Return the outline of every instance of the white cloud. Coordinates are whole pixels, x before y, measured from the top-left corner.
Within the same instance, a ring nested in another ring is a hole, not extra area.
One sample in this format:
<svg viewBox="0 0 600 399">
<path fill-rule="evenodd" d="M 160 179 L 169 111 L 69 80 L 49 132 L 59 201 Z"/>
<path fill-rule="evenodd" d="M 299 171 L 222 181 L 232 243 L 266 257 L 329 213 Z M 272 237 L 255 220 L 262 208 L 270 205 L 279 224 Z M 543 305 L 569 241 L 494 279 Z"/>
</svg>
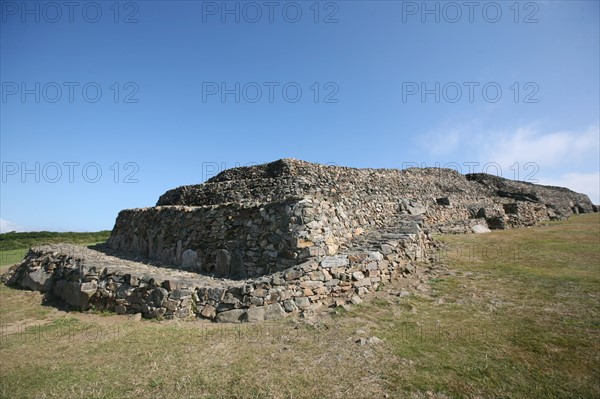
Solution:
<svg viewBox="0 0 600 399">
<path fill-rule="evenodd" d="M 10 221 L 2 219 L 0 219 L 0 233 L 5 233 L 13 231 L 20 232 L 27 231 L 24 227 Z"/>
<path fill-rule="evenodd" d="M 442 154 L 447 153 L 451 151 L 455 151 L 459 145 L 462 139 L 461 135 L 461 131 L 460 126 L 451 130 L 447 131 L 442 135 L 436 135 L 434 139 L 429 142 L 430 150 L 433 154 Z"/>
<path fill-rule="evenodd" d="M 520 162 L 518 168 L 522 181 L 531 172 L 535 172 L 532 176 L 541 184 L 565 187 L 577 192 L 584 193 L 589 196 L 593 203 L 599 203 L 600 177 L 598 171 L 600 160 L 600 125 L 594 125 L 581 132 L 565 131 L 542 133 L 530 128 L 520 128 L 513 132 L 495 138 L 492 142 L 488 142 L 486 147 L 482 154 L 482 159 L 496 162 L 500 164 L 505 171 L 511 171 L 510 175 L 504 175 L 504 177 L 513 178 L 513 172 L 508 168 L 516 162 Z M 524 169 L 528 162 L 535 164 L 535 169 Z"/>
<path fill-rule="evenodd" d="M 485 122 L 475 119 L 468 123 L 458 124 L 454 126 L 443 126 L 426 135 L 423 144 L 430 154 L 436 156 L 444 156 L 446 160 L 462 164 L 466 162 L 480 162 L 479 168 L 495 163 L 501 166 L 500 172 L 503 177 L 536 182 L 532 179 L 537 179 L 538 183 L 566 187 L 575 191 L 587 194 L 594 203 L 600 202 L 600 181 L 598 171 L 600 167 L 600 125 L 597 123 L 581 131 L 543 131 L 534 124 L 516 127 L 511 129 L 489 131 L 484 129 Z M 490 168 L 487 173 L 497 173 L 495 168 Z"/>
<path fill-rule="evenodd" d="M 555 179 L 540 179 L 540 184 L 557 186 L 566 187 L 574 191 L 587 194 L 594 204 L 600 204 L 600 173 L 566 173 Z"/>
<path fill-rule="evenodd" d="M 530 128 L 522 127 L 510 132 L 492 134 L 486 139 L 480 139 L 475 140 L 483 143 L 482 159 L 493 161 L 507 167 L 515 162 L 535 162 L 541 169 L 558 166 L 565 170 L 569 170 L 569 165 L 592 159 L 597 159 L 600 149 L 600 137 L 599 126 L 595 125 L 582 132 L 573 132 L 563 131 L 547 133 L 540 133 Z"/>
<path fill-rule="evenodd" d="M 509 166 L 516 162 L 535 162 L 541 167 L 549 167 L 584 160 L 597 160 L 600 149 L 600 126 L 596 124 L 581 132 L 569 131 L 542 132 L 531 126 L 523 126 L 505 130 L 484 130 L 482 122 L 474 121 L 472 123 L 441 127 L 425 135 L 422 144 L 431 153 L 437 155 L 452 155 L 458 151 L 462 157 L 470 156 L 469 161 L 496 162 L 503 166 Z"/>
</svg>

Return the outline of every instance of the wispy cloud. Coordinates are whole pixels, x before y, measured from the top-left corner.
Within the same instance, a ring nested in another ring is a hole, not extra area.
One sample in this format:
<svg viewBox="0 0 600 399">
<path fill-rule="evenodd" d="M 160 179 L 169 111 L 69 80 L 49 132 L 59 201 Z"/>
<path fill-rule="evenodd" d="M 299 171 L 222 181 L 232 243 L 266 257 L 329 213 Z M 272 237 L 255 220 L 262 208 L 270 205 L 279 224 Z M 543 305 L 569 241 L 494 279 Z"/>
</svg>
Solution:
<svg viewBox="0 0 600 399">
<path fill-rule="evenodd" d="M 540 184 L 567 187 L 577 192 L 586 193 L 595 204 L 600 204 L 600 173 L 566 173 L 561 175 L 557 178 L 551 179 L 553 178 L 548 179 L 544 178 L 540 179 Z"/>
<path fill-rule="evenodd" d="M 479 119 L 467 123 L 441 127 L 425 135 L 422 143 L 431 155 L 451 159 L 456 163 L 477 161 L 483 165 L 493 162 L 501 166 L 504 177 L 514 178 L 513 170 L 515 162 L 519 163 L 520 173 L 520 180 L 529 172 L 522 167 L 531 163 L 536 165 L 535 178 L 542 184 L 549 184 L 567 187 L 576 191 L 585 193 L 597 204 L 600 200 L 599 188 L 600 182 L 598 171 L 600 167 L 600 125 L 596 123 L 580 131 L 544 131 L 534 123 L 508 129 L 484 130 L 485 123 Z"/>
<path fill-rule="evenodd" d="M 26 228 L 13 222 L 7 220 L 1 219 L 0 220 L 0 234 L 9 232 L 13 231 L 20 232 L 27 231 Z"/>
<path fill-rule="evenodd" d="M 563 131 L 544 133 L 525 127 L 519 128 L 514 131 L 510 131 L 492 134 L 487 138 L 476 140 L 484 143 L 482 154 L 483 159 L 492 160 L 502 165 L 510 165 L 516 162 L 535 162 L 540 168 L 560 166 L 567 171 L 575 165 L 588 160 L 597 159 L 600 149 L 600 133 L 599 126 L 595 125 L 582 132 Z"/>
</svg>

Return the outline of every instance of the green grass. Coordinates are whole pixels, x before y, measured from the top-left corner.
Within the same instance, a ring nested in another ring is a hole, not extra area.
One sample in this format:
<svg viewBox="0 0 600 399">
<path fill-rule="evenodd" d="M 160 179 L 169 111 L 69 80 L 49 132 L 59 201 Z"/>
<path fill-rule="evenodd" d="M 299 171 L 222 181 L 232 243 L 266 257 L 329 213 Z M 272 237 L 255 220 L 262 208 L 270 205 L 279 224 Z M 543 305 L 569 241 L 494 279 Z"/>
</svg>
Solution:
<svg viewBox="0 0 600 399">
<path fill-rule="evenodd" d="M 54 243 L 65 242 L 83 245 L 88 245 L 106 241 L 110 235 L 110 231 L 88 232 L 83 233 L 67 232 L 62 233 L 42 231 L 43 232 L 33 232 L 15 233 L 15 232 L 0 234 L 0 271 L 4 270 L 8 266 L 17 263 L 24 258 L 29 248 L 33 246 Z"/>
<path fill-rule="evenodd" d="M 392 294 L 400 288 L 389 284 L 363 304 L 322 317 L 314 325 L 291 319 L 239 326 L 211 324 L 199 321 L 132 322 L 125 316 L 73 312 L 69 314 L 41 304 L 40 294 L 0 286 L 0 309 L 2 333 L 0 344 L 0 398 L 115 398 L 138 397 L 199 398 L 311 398 L 315 397 L 396 398 L 600 398 L 600 215 L 594 214 L 533 228 L 498 231 L 483 235 L 440 236 L 450 250 L 440 259 L 450 271 L 430 278 L 431 293 L 398 297 Z M 360 346 L 355 339 L 374 335 L 384 340 L 383 344 Z M 484 251 L 491 248 L 499 250 L 494 257 Z M 458 253 L 458 248 L 470 248 L 466 255 Z"/>
</svg>

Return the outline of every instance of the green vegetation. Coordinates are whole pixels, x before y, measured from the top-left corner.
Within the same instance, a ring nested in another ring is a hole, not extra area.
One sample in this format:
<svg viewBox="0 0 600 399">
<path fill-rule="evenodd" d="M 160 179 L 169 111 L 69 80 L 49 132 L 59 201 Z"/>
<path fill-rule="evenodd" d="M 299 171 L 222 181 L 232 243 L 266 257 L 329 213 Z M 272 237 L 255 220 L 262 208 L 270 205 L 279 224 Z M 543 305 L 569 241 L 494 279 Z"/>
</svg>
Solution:
<svg viewBox="0 0 600 399">
<path fill-rule="evenodd" d="M 88 232 L 83 233 L 69 232 L 62 233 L 42 231 L 43 232 L 26 232 L 20 233 L 12 232 L 0 234 L 0 271 L 11 265 L 19 262 L 26 254 L 29 248 L 33 246 L 54 243 L 65 242 L 83 245 L 89 245 L 106 241 L 110 235 L 110 231 Z"/>
<path fill-rule="evenodd" d="M 482 235 L 441 236 L 448 249 L 439 256 L 449 271 L 430 280 L 431 292 L 398 297 L 399 286 L 386 286 L 370 301 L 319 319 L 315 324 L 291 319 L 257 324 L 219 325 L 198 321 L 133 321 L 125 316 L 62 311 L 42 305 L 41 294 L 0 286 L 0 365 L 0 398 L 114 398 L 139 397 L 200 398 L 311 398 L 315 397 L 398 398 L 600 398 L 600 214 L 590 214 L 533 228 L 498 231 Z M 377 336 L 383 343 L 359 345 L 357 338 Z"/>
</svg>

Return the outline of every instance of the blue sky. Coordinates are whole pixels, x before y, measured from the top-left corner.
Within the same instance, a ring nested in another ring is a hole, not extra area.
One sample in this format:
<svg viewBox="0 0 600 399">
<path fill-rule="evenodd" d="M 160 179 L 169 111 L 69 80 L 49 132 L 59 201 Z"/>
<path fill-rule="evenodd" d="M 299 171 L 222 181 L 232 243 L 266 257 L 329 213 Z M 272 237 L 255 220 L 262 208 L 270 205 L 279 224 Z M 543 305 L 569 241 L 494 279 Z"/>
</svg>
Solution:
<svg viewBox="0 0 600 399">
<path fill-rule="evenodd" d="M 152 206 L 164 191 L 185 184 L 201 183 L 223 168 L 267 162 L 286 157 L 346 166 L 401 168 L 413 165 L 460 167 L 461 172 L 484 171 L 510 178 L 564 186 L 588 194 L 595 203 L 600 203 L 599 1 L 479 2 L 460 2 L 344 1 L 204 2 L 198 1 L 72 2 L 1 2 L 0 38 L 2 183 L 0 196 L 2 230 L 92 231 L 112 228 L 119 209 Z"/>
</svg>

